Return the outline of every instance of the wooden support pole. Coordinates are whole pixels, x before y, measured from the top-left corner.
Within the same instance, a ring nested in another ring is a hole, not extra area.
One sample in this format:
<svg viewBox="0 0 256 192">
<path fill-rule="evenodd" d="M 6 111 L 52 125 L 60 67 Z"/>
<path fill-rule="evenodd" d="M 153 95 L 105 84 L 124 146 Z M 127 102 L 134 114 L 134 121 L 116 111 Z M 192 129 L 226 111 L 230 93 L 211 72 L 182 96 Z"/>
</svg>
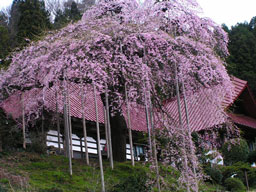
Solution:
<svg viewBox="0 0 256 192">
<path fill-rule="evenodd" d="M 188 131 L 189 142 L 190 148 L 190 153 L 193 155 L 195 155 L 195 153 L 192 139 L 191 132 L 189 116 L 188 109 L 187 105 L 186 92 L 183 80 L 182 81 L 182 87 L 184 103 L 186 116 L 186 120 Z M 192 159 L 193 172 L 195 181 L 195 191 L 197 192 L 199 191 L 197 175 L 196 170 L 196 166 L 195 161 L 196 160 Z"/>
<path fill-rule="evenodd" d="M 64 123 L 65 134 L 66 146 L 66 153 L 68 157 L 69 161 L 69 172 L 72 177 L 73 170 L 72 172 L 72 160 L 70 148 L 70 137 L 69 133 L 70 135 L 69 126 L 69 117 L 68 113 L 67 98 L 66 88 L 65 86 L 64 95 Z"/>
<path fill-rule="evenodd" d="M 143 85 L 144 89 L 144 93 L 145 107 L 146 119 L 148 135 L 148 141 L 150 154 L 149 152 L 149 158 L 153 157 L 152 156 L 153 151 L 152 144 L 151 131 L 150 122 L 150 118 L 149 109 L 148 102 L 147 89 L 146 82 L 144 79 L 144 83 Z M 146 56 L 146 51 L 144 46 L 143 51 L 144 55 L 143 56 L 143 62 Z M 139 26 L 139 32 L 141 31 Z"/>
<path fill-rule="evenodd" d="M 64 91 L 64 108 L 63 106 L 64 113 L 64 124 L 65 134 L 66 146 L 66 151 L 68 156 L 69 168 L 69 173 L 71 177 L 73 175 L 72 164 L 72 159 L 70 151 L 70 127 L 69 129 L 70 124 L 68 110 L 68 101 L 69 99 L 67 97 L 67 85 L 66 74 L 66 70 L 64 70 L 64 80 L 65 78 L 64 84 L 65 82 Z"/>
<path fill-rule="evenodd" d="M 150 120 L 149 113 L 148 100 L 146 87 L 146 83 L 144 81 L 144 98 L 145 102 L 144 100 L 145 105 L 146 121 L 147 121 L 146 124 L 147 122 L 148 137 L 149 151 L 150 151 L 149 155 L 149 159 L 151 157 L 153 152 L 152 147 L 151 133 Z"/>
<path fill-rule="evenodd" d="M 73 149 L 72 134 L 72 128 L 71 109 L 70 100 L 69 89 L 67 92 L 67 107 L 68 111 L 67 109 L 68 115 L 69 127 L 69 131 L 70 147 L 71 156 L 73 159 Z"/>
<path fill-rule="evenodd" d="M 181 111 L 180 95 L 179 90 L 179 83 L 177 71 L 177 67 L 176 62 L 174 68 L 175 67 L 174 71 L 175 71 L 176 87 L 177 102 L 178 108 L 179 117 L 179 121 L 181 128 L 182 130 L 183 128 L 182 118 Z M 184 135 L 182 135 L 182 142 L 183 146 L 181 150 L 183 154 L 184 158 L 184 164 L 186 172 L 187 190 L 187 192 L 190 192 L 190 188 L 188 174 L 188 163 L 186 151 L 186 147 Z"/>
<path fill-rule="evenodd" d="M 82 103 L 82 118 L 83 130 L 84 138 L 85 152 L 86 164 L 89 165 L 89 156 L 88 151 L 87 136 L 86 124 L 85 117 L 85 96 L 84 89 L 82 89 L 82 101 L 81 99 Z"/>
<path fill-rule="evenodd" d="M 107 157 L 109 160 L 110 155 L 109 150 L 109 144 L 108 131 L 108 127 L 107 114 L 105 106 L 103 109 L 104 113 L 104 117 L 105 131 L 106 144 L 107 150 Z"/>
<path fill-rule="evenodd" d="M 24 93 L 22 93 L 22 123 L 23 137 L 23 148 L 26 149 L 26 139 L 25 124 L 25 113 L 24 98 Z"/>
<path fill-rule="evenodd" d="M 112 141 L 111 132 L 110 117 L 109 105 L 108 94 L 107 85 L 105 82 L 105 96 L 106 110 L 106 114 L 108 129 L 108 135 L 109 143 L 109 147 L 108 151 L 109 149 L 110 161 L 110 165 L 113 171 L 114 167 L 113 157 L 112 146 Z"/>
<path fill-rule="evenodd" d="M 59 154 L 61 154 L 61 143 L 60 130 L 60 126 L 59 113 L 57 115 L 57 130 L 58 134 L 57 132 L 58 136 L 58 146 Z"/>
<path fill-rule="evenodd" d="M 158 192 L 160 192 L 161 191 L 160 180 L 159 168 L 158 164 L 157 153 L 156 141 L 155 136 L 154 124 L 154 120 L 153 105 L 152 107 L 150 92 L 149 94 L 149 105 L 150 119 L 152 134 L 152 145 L 153 149 L 152 154 L 153 152 L 154 161 L 156 169 L 157 180 L 157 184 Z"/>
<path fill-rule="evenodd" d="M 100 167 L 101 181 L 102 192 L 105 192 L 104 173 L 103 170 L 103 166 L 101 153 L 100 140 L 100 132 L 99 123 L 98 110 L 97 97 L 96 88 L 94 82 L 93 83 L 94 99 L 95 105 L 96 121 L 97 136 L 98 154 Z"/>
<path fill-rule="evenodd" d="M 58 99 L 58 94 L 56 90 L 55 94 L 56 104 L 56 114 L 57 128 L 58 143 L 58 149 L 59 155 L 61 153 L 61 149 L 60 138 L 60 123 L 59 114 Z"/>
<path fill-rule="evenodd" d="M 127 109 L 128 125 L 129 136 L 130 150 L 131 158 L 132 166 L 136 165 L 135 164 L 134 159 L 134 157 L 133 143 L 132 136 L 131 124 L 130 113 L 130 106 L 128 98 L 127 88 L 127 84 L 125 82 L 125 97 Z"/>
</svg>

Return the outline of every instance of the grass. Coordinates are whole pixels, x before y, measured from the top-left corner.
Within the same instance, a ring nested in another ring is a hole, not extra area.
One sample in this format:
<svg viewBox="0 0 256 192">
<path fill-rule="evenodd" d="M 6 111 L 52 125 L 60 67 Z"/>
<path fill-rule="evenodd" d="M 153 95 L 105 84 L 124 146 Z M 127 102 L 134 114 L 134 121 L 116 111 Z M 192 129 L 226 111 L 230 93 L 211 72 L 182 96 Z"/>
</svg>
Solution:
<svg viewBox="0 0 256 192">
<path fill-rule="evenodd" d="M 22 192 L 26 191 L 45 192 L 78 192 L 82 191 L 87 192 L 96 192 L 101 191 L 100 173 L 97 159 L 90 159 L 90 166 L 86 165 L 85 160 L 72 160 L 73 172 L 73 176 L 69 175 L 68 159 L 62 156 L 48 155 L 41 155 L 33 153 L 23 152 L 17 152 L 15 153 L 2 155 L 0 158 L 0 192 L 12 191 Z M 132 167 L 130 162 L 119 163 L 115 162 L 115 167 L 112 171 L 107 160 L 103 161 L 106 191 L 111 192 L 141 192 L 156 191 L 155 184 L 156 177 L 155 173 L 151 171 L 148 164 L 136 162 L 136 166 Z M 163 179 L 161 183 L 165 183 L 161 191 L 182 191 L 178 187 L 179 172 L 170 167 L 166 167 L 162 165 L 160 167 L 160 173 Z M 204 185 L 201 191 L 208 191 L 206 192 L 217 191 L 213 186 L 208 186 Z M 4 178 L 1 172 L 3 172 L 8 173 Z M 18 178 L 22 178 L 25 182 L 20 182 Z"/>
</svg>

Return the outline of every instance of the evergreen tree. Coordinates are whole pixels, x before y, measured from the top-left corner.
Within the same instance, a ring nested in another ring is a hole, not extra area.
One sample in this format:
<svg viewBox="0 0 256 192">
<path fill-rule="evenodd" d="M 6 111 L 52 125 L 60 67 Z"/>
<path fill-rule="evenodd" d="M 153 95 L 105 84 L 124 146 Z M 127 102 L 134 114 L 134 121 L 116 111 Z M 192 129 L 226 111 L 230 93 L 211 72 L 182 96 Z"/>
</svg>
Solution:
<svg viewBox="0 0 256 192">
<path fill-rule="evenodd" d="M 252 18 L 249 24 L 249 27 L 252 29 L 254 29 L 256 25 L 256 16 Z"/>
<path fill-rule="evenodd" d="M 10 38 L 8 30 L 5 26 L 1 25 L 0 26 L 0 69 L 5 64 L 4 60 L 8 54 L 10 50 Z"/>
<path fill-rule="evenodd" d="M 2 11 L 0 11 L 0 25 L 3 26 L 7 27 L 8 25 L 8 16 Z"/>
<path fill-rule="evenodd" d="M 18 41 L 20 44 L 24 44 L 26 39 L 34 40 L 35 39 L 42 34 L 42 32 L 52 27 L 51 26 L 51 25 L 49 17 L 49 13 L 46 11 L 44 1 L 38 0 L 24 0 L 20 2 L 19 6 L 20 18 L 18 24 L 18 31 L 17 35 Z"/>
<path fill-rule="evenodd" d="M 254 93 L 255 96 L 256 94 L 256 30 L 254 26 L 255 26 L 255 18 L 253 18 L 249 25 L 247 22 L 243 23 L 240 23 L 235 26 L 232 27 L 230 31 L 228 31 L 230 41 L 229 42 L 228 48 L 230 53 L 230 55 L 227 60 L 229 73 L 237 77 L 245 80 L 248 81 L 250 87 Z"/>
<path fill-rule="evenodd" d="M 8 19 L 6 15 L 2 12 L 0 12 L 0 68 L 1 68 L 5 65 L 6 65 L 5 59 L 10 51 L 10 37 L 8 27 Z"/>
<path fill-rule="evenodd" d="M 95 5 L 95 0 L 81 0 L 83 1 L 79 4 L 79 8 L 80 6 L 83 10 L 84 11 L 85 11 L 92 6 Z"/>
<path fill-rule="evenodd" d="M 230 32 L 230 31 L 227 25 L 225 24 L 223 24 L 221 25 L 223 30 L 228 33 Z"/>
<path fill-rule="evenodd" d="M 80 17 L 82 16 L 78 8 L 76 3 L 73 1 L 69 1 L 64 4 L 65 8 L 64 11 L 63 11 L 59 9 L 56 14 L 55 20 L 54 21 L 54 25 L 53 25 L 55 29 L 59 29 L 63 27 L 69 23 L 69 22 L 76 21 L 82 18 Z"/>
<path fill-rule="evenodd" d="M 18 24 L 20 19 L 20 15 L 19 6 L 21 2 L 21 0 L 13 0 L 13 2 L 11 6 L 10 15 L 10 17 L 8 27 L 10 32 L 11 48 L 14 48 L 18 46 L 17 39 L 18 28 Z"/>
<path fill-rule="evenodd" d="M 56 29 L 59 29 L 65 26 L 69 21 L 67 13 L 59 9 L 58 11 L 57 9 L 56 15 L 54 21 L 54 25 L 52 26 Z"/>
<path fill-rule="evenodd" d="M 76 21 L 80 19 L 81 17 L 81 15 L 77 7 L 77 4 L 73 1 L 71 5 L 70 14 L 70 19 L 74 21 Z"/>
<path fill-rule="evenodd" d="M 43 33 L 42 32 L 52 27 L 50 22 L 49 15 L 45 8 L 44 1 L 40 0 L 13 0 L 13 2 L 10 10 L 9 17 L 2 11 L 0 13 L 0 68 L 4 66 L 8 66 L 10 61 L 6 60 L 8 55 L 14 48 L 21 47 L 26 44 L 26 39 L 34 40 Z"/>
</svg>

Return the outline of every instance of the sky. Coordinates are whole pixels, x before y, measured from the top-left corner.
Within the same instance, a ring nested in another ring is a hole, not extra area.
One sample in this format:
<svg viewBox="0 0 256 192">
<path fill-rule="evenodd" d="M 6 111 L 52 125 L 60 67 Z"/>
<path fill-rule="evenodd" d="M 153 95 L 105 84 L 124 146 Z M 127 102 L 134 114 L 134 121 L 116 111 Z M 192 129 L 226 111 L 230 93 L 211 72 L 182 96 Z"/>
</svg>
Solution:
<svg viewBox="0 0 256 192">
<path fill-rule="evenodd" d="M 0 9 L 4 8 L 10 5 L 11 5 L 11 4 L 13 0 L 0 0 Z"/>
<path fill-rule="evenodd" d="M 197 1 L 203 9 L 204 13 L 204 16 L 210 17 L 212 20 L 219 24 L 223 24 L 224 23 L 229 27 L 234 26 L 237 22 L 241 22 L 240 23 L 245 21 L 250 22 L 251 18 L 255 16 L 256 16 L 256 0 L 197 0 Z"/>
<path fill-rule="evenodd" d="M 216 22 L 216 23 L 221 24 L 225 23 L 228 27 L 230 27 L 238 22 L 250 21 L 250 19 L 254 16 L 256 16 L 256 0 L 197 0 L 200 5 L 203 9 L 204 13 L 204 16 L 209 17 Z M 12 0 L 0 0 L 0 10 L 4 7 L 9 6 L 12 2 Z"/>
</svg>

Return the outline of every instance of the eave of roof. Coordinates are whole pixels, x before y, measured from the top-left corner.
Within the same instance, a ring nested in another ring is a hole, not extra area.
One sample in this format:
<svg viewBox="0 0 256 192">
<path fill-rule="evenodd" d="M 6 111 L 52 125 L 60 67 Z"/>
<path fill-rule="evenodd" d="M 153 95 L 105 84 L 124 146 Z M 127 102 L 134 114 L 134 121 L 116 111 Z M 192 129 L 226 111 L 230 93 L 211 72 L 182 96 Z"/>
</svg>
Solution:
<svg viewBox="0 0 256 192">
<path fill-rule="evenodd" d="M 242 93 L 248 86 L 248 85 L 247 81 L 242 80 L 236 77 L 232 76 L 231 78 L 232 84 L 233 82 L 234 87 L 232 95 L 232 98 L 231 98 L 227 96 L 225 97 L 223 102 L 223 106 L 226 108 L 230 107 L 238 98 Z"/>
<path fill-rule="evenodd" d="M 230 114 L 229 112 L 228 116 L 236 123 L 240 125 L 241 125 L 252 128 L 256 129 L 256 119 L 240 114 Z"/>
<path fill-rule="evenodd" d="M 188 100 L 188 108 L 191 127 L 192 131 L 198 131 L 207 129 L 212 127 L 215 125 L 223 123 L 225 119 L 224 115 L 219 110 L 212 102 L 215 98 L 209 98 L 209 95 L 207 95 L 207 90 L 203 90 L 198 93 L 189 97 Z M 71 116 L 78 118 L 82 118 L 82 109 L 80 87 L 76 84 L 69 85 L 70 100 L 71 112 Z M 131 118 L 132 129 L 137 131 L 141 131 L 146 132 L 147 130 L 145 110 L 145 107 L 141 105 L 137 105 L 132 107 Z M 227 108 L 232 105 L 237 98 L 241 95 L 246 88 L 250 91 L 247 83 L 248 82 L 232 76 L 232 80 L 234 85 L 234 93 L 231 98 L 225 97 L 223 104 L 223 108 Z M 21 114 L 20 94 L 14 94 L 7 99 L 2 105 L 6 112 L 12 114 L 14 118 L 18 118 Z M 92 121 L 96 121 L 95 112 L 95 108 L 93 98 L 93 92 L 87 91 L 86 95 L 85 112 L 86 120 Z M 174 124 L 178 124 L 178 113 L 177 102 L 176 98 L 172 98 L 163 103 L 163 104 L 169 114 L 174 120 Z M 46 108 L 50 111 L 56 111 L 56 102 L 55 93 L 58 88 L 50 88 L 46 90 L 45 101 L 46 99 Z M 99 95 L 97 97 L 98 102 L 99 114 L 99 122 L 104 124 L 104 119 L 103 104 Z M 37 89 L 25 92 L 26 98 L 32 100 L 36 98 L 34 95 L 35 94 L 40 94 L 41 90 Z M 183 99 L 181 97 L 182 118 L 184 122 L 182 123 L 186 124 L 186 117 Z M 60 97 L 58 100 L 59 107 L 60 114 L 62 110 L 61 107 L 63 104 L 63 99 Z M 127 122 L 126 108 L 127 107 L 123 106 L 123 114 Z M 250 92 L 252 98 L 254 103 L 256 102 Z M 62 95 L 61 91 L 59 89 L 59 95 Z M 234 119 L 238 121 L 238 117 Z M 34 92 L 36 93 L 32 94 L 30 93 Z M 242 122 L 246 122 L 244 121 L 240 120 Z M 251 123 L 246 123 L 249 125 Z"/>
</svg>

